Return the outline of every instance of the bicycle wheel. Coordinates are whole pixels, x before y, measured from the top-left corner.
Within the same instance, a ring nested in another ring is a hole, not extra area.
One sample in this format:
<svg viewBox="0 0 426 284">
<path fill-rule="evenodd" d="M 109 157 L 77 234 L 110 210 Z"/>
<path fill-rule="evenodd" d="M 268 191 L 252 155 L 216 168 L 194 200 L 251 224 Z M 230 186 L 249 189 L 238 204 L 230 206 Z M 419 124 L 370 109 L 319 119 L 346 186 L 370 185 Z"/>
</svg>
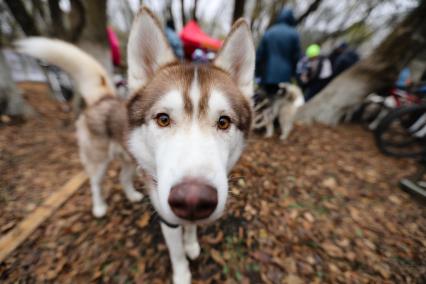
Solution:
<svg viewBox="0 0 426 284">
<path fill-rule="evenodd" d="M 368 130 L 369 129 L 369 125 L 377 119 L 382 110 L 385 108 L 382 103 L 369 102 L 365 102 L 361 107 L 359 111 L 359 120 L 364 129 Z"/>
<path fill-rule="evenodd" d="M 426 112 L 426 105 L 420 105 L 410 106 L 397 109 L 388 114 L 380 123 L 374 132 L 377 146 L 385 154 L 397 157 L 403 157 L 420 158 L 426 156 L 426 135 L 420 135 L 425 132 L 426 126 L 425 114 Z"/>
</svg>

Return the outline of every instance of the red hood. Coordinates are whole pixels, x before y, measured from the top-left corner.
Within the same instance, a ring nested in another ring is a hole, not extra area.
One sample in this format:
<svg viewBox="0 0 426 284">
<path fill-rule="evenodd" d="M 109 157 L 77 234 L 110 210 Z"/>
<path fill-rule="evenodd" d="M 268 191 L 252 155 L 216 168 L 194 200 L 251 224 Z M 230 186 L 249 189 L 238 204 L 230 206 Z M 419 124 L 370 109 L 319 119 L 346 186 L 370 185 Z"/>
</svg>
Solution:
<svg viewBox="0 0 426 284">
<path fill-rule="evenodd" d="M 194 49 L 197 48 L 201 48 L 216 51 L 221 47 L 223 41 L 216 39 L 212 38 L 205 34 L 199 26 L 194 20 L 187 23 L 180 33 L 180 37 L 185 47 L 190 46 Z"/>
</svg>

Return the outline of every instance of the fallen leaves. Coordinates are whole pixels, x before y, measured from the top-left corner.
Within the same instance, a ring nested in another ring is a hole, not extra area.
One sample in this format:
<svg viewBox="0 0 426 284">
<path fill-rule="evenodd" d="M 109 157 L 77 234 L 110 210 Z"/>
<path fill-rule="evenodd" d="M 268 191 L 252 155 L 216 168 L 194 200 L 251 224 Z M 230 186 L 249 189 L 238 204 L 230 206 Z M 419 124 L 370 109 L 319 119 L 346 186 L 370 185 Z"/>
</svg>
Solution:
<svg viewBox="0 0 426 284">
<path fill-rule="evenodd" d="M 297 272 L 297 266 L 295 261 L 294 258 L 290 257 L 285 257 L 282 262 L 282 266 L 290 275 L 298 273 Z"/>
<path fill-rule="evenodd" d="M 422 282 L 426 257 L 426 226 L 423 209 L 395 187 L 399 178 L 411 172 L 414 164 L 410 161 L 390 159 L 381 155 L 375 147 L 369 133 L 357 127 L 347 125 L 333 129 L 316 125 L 311 127 L 296 127 L 287 141 L 254 137 L 249 141 L 247 149 L 231 176 L 229 204 L 225 215 L 213 225 L 199 227 L 201 256 L 191 264 L 194 283 L 379 283 L 383 282 L 406 283 Z M 118 182 L 117 167 L 112 166 L 109 170 L 103 188 L 109 207 L 107 217 L 100 220 L 92 218 L 90 212 L 91 200 L 89 187 L 82 190 L 67 203 L 19 249 L 0 266 L 0 282 L 45 282 L 164 283 L 170 280 L 171 270 L 170 261 L 158 223 L 147 200 L 133 205 L 125 200 Z M 47 119 L 18 126 L 8 126 L 1 129 L 0 170 L 6 169 L 6 188 L 0 194 L 0 232 L 7 232 L 36 204 L 71 176 L 74 169 L 81 169 L 75 145 L 73 129 L 61 126 L 71 120 L 48 103 L 42 103 Z M 16 140 L 17 145 L 10 145 L 10 139 Z M 143 187 L 143 182 L 137 181 L 138 188 Z M 30 128 L 37 128 L 37 136 Z"/>
<path fill-rule="evenodd" d="M 289 275 L 284 278 L 282 283 L 285 284 L 304 284 L 305 282 L 304 280 L 299 277 L 295 275 L 291 274 Z"/>
<path fill-rule="evenodd" d="M 266 253 L 260 251 L 256 251 L 252 253 L 251 252 L 251 256 L 256 260 L 262 263 L 266 264 L 270 262 L 271 260 L 271 256 Z"/>
<path fill-rule="evenodd" d="M 391 195 L 388 197 L 391 202 L 397 205 L 400 205 L 402 202 L 400 198 L 395 195 Z"/>
<path fill-rule="evenodd" d="M 142 229 L 146 227 L 149 223 L 151 216 L 152 215 L 148 212 L 145 212 L 142 216 L 137 222 L 138 227 Z"/>
<path fill-rule="evenodd" d="M 311 223 L 313 223 L 315 220 L 313 216 L 310 212 L 305 212 L 304 215 L 305 219 Z"/>
<path fill-rule="evenodd" d="M 217 236 L 206 235 L 202 236 L 202 240 L 203 244 L 204 242 L 210 244 L 210 245 L 214 245 L 218 244 L 223 241 L 224 235 L 223 231 L 218 231 L 216 235 Z"/>
<path fill-rule="evenodd" d="M 343 255 L 343 251 L 337 246 L 329 242 L 325 242 L 327 243 L 323 243 L 321 246 L 329 256 L 334 257 L 342 257 Z"/>
<path fill-rule="evenodd" d="M 210 254 L 213 260 L 217 263 L 222 266 L 225 266 L 226 264 L 226 263 L 220 252 L 214 249 L 211 249 L 210 252 Z"/>
<path fill-rule="evenodd" d="M 322 182 L 322 186 L 326 187 L 327 188 L 332 190 L 336 188 L 337 186 L 337 182 L 334 177 L 329 177 L 325 179 Z"/>
<path fill-rule="evenodd" d="M 382 264 L 377 264 L 372 267 L 379 272 L 384 279 L 389 279 L 391 275 L 391 273 L 390 269 L 388 265 L 384 264 L 380 263 Z"/>
</svg>

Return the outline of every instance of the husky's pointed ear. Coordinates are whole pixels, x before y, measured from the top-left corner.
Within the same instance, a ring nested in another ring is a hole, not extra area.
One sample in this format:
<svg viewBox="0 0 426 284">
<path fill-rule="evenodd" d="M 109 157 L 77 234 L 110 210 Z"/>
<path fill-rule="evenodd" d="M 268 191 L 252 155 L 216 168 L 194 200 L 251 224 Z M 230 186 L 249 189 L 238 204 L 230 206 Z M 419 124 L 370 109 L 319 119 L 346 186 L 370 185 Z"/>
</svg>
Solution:
<svg viewBox="0 0 426 284">
<path fill-rule="evenodd" d="M 251 97 L 253 93 L 253 85 L 255 61 L 255 49 L 250 29 L 247 23 L 244 19 L 239 19 L 233 26 L 214 62 L 216 66 L 228 72 L 235 81 L 245 96 Z"/>
<path fill-rule="evenodd" d="M 147 7 L 142 7 L 139 11 L 134 20 L 130 33 L 127 48 L 128 76 L 129 86 L 130 90 L 134 90 L 143 86 L 161 66 L 174 62 L 176 59 L 172 50 L 169 45 L 160 23 L 156 16 Z"/>
</svg>

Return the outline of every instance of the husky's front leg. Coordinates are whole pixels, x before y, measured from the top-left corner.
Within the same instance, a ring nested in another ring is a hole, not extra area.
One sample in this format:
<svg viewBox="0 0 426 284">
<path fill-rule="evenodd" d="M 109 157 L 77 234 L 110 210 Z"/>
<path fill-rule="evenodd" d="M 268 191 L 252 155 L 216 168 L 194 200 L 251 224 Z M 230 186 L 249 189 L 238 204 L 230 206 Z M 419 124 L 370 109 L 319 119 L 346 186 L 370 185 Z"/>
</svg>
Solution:
<svg viewBox="0 0 426 284">
<path fill-rule="evenodd" d="M 173 284 L 187 284 L 191 283 L 191 273 L 190 273 L 188 260 L 186 258 L 184 246 L 183 241 L 183 233 L 182 226 L 175 228 L 171 228 L 161 222 L 161 228 L 168 248 L 172 266 L 173 272 Z"/>
<path fill-rule="evenodd" d="M 293 109 L 284 107 L 280 112 L 279 121 L 281 129 L 281 134 L 280 139 L 283 140 L 287 139 L 287 138 L 291 131 L 293 126 L 293 117 L 294 119 Z"/>
<path fill-rule="evenodd" d="M 188 257 L 192 260 L 196 259 L 199 256 L 200 252 L 200 246 L 197 239 L 197 229 L 196 225 L 186 225 L 188 226 L 184 226 L 184 233 L 183 237 L 184 247 L 186 253 Z"/>
<path fill-rule="evenodd" d="M 269 123 L 268 123 L 266 127 L 266 131 L 265 138 L 269 138 L 273 137 L 274 131 L 274 125 L 273 121 Z"/>
</svg>

